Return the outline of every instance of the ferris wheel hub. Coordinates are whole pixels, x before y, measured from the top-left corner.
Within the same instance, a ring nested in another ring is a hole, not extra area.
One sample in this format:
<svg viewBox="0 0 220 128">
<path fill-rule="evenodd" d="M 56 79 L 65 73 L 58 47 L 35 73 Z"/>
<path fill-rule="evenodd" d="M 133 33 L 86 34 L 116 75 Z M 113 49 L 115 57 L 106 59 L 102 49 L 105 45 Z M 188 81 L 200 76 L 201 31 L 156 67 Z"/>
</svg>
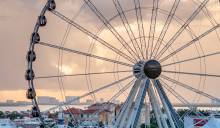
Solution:
<svg viewBox="0 0 220 128">
<path fill-rule="evenodd" d="M 147 77 L 151 79 L 155 79 L 160 76 L 161 72 L 162 72 L 162 68 L 160 63 L 156 60 L 150 60 L 146 61 L 140 61 L 133 66 L 133 74 L 134 74 L 136 78 L 145 78 Z"/>
<path fill-rule="evenodd" d="M 162 70 L 161 65 L 157 60 L 149 60 L 145 63 L 144 68 L 144 70 L 143 68 L 145 75 L 149 78 L 154 79 L 160 76 Z"/>
</svg>

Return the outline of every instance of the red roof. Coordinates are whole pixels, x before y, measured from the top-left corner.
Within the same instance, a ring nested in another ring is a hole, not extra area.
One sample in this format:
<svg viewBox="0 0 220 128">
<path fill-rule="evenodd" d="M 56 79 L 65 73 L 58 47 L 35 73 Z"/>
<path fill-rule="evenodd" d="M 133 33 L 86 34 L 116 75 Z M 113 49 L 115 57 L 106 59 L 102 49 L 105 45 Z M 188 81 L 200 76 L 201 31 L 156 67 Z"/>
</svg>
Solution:
<svg viewBox="0 0 220 128">
<path fill-rule="evenodd" d="M 99 109 L 101 107 L 106 107 L 112 105 L 116 105 L 116 104 L 109 102 L 106 102 L 102 103 L 96 103 L 89 106 L 88 105 L 88 109 Z"/>
<path fill-rule="evenodd" d="M 63 112 L 67 114 L 69 113 L 74 114 L 91 114 L 103 112 L 111 112 L 104 107 L 104 106 L 108 105 L 108 106 L 113 104 L 114 105 L 116 104 L 106 102 L 104 103 L 97 103 L 90 106 L 85 110 L 80 109 L 76 108 L 73 107 L 73 108 L 68 109 Z"/>
<path fill-rule="evenodd" d="M 96 112 L 97 112 L 97 110 L 91 109 L 86 109 L 88 110 L 84 110 L 83 109 L 82 114 L 92 114 Z"/>
<path fill-rule="evenodd" d="M 76 108 L 69 108 L 71 109 L 64 110 L 64 113 L 79 114 L 81 114 L 81 112 L 83 110 Z"/>
</svg>

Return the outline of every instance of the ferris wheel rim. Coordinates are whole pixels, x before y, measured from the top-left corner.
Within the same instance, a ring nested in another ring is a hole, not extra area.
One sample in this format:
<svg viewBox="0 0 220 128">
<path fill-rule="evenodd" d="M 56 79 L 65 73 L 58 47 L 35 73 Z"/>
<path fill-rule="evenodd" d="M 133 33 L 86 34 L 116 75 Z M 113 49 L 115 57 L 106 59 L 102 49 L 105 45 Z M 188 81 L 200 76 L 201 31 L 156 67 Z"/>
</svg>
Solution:
<svg viewBox="0 0 220 128">
<path fill-rule="evenodd" d="M 48 10 L 52 12 L 53 12 L 53 10 L 49 10 L 49 6 L 51 1 L 54 1 L 52 0 L 48 0 L 48 1 L 41 12 L 40 16 L 44 15 L 47 11 Z M 28 62 L 28 70 L 30 75 L 34 75 L 32 64 L 35 61 L 31 60 L 33 61 Z M 29 88 L 32 88 L 35 93 L 35 91 L 33 82 L 34 78 L 33 77 L 35 76 L 30 76 L 30 79 L 32 80 L 28 80 L 29 86 Z M 35 40 L 31 40 L 31 45 L 30 43 L 29 51 L 34 51 Z M 36 99 L 35 97 L 32 101 L 34 105 L 37 109 L 38 112 L 40 112 L 40 110 Z M 37 23 L 34 29 L 34 34 L 37 34 L 40 27 L 39 23 Z M 207 74 L 206 73 L 204 74 L 198 73 L 198 74 L 194 74 L 194 75 L 198 75 L 199 74 L 199 75 L 204 76 L 205 76 L 205 77 L 210 75 Z M 191 73 L 186 72 L 182 72 L 178 71 L 180 72 L 174 72 L 179 74 L 181 73 L 185 74 L 189 74 Z M 203 53 L 202 57 L 200 54 L 199 57 L 196 57 L 199 59 L 204 56 L 207 56 Z M 171 62 L 170 64 L 166 64 L 165 66 L 168 66 L 172 64 Z M 216 27 L 216 28 L 220 27 L 219 23 Z M 215 75 L 211 75 L 209 76 L 215 76 L 220 77 L 220 76 Z M 60 78 L 61 77 L 57 77 L 62 80 L 62 77 Z M 173 72 L 171 71 L 165 71 L 168 72 Z M 66 44 L 64 43 L 62 47 Z M 88 57 L 90 58 L 90 56 L 85 56 Z M 113 63 L 116 64 L 118 65 L 118 63 Z M 57 73 L 59 74 L 62 72 Z M 191 75 L 193 75 L 193 74 L 192 72 Z M 61 48 L 60 50 L 62 51 Z M 177 62 L 172 62 L 175 63 Z M 216 31 L 215 29 L 214 31 Z M 182 61 L 184 61 L 183 59 Z M 119 60 L 118 62 L 120 62 Z M 180 60 L 179 62 L 181 62 Z"/>
</svg>

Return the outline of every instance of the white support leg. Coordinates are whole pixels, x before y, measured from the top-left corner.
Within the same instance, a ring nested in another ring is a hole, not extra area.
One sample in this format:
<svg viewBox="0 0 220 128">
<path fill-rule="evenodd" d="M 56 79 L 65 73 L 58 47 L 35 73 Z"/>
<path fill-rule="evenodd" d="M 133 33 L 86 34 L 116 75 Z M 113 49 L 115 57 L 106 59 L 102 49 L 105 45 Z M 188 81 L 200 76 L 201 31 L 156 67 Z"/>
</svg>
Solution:
<svg viewBox="0 0 220 128">
<path fill-rule="evenodd" d="M 160 80 L 155 80 L 156 84 L 157 85 L 155 85 L 157 89 L 158 89 L 166 104 L 169 109 L 170 112 L 172 116 L 174 122 L 177 128 L 182 128 L 182 122 L 180 121 L 180 117 L 179 116 L 176 112 L 167 96 L 164 90 L 159 81 Z"/>
<path fill-rule="evenodd" d="M 138 123 L 142 107 L 143 107 L 144 100 L 146 95 L 147 89 L 148 91 L 150 80 L 148 79 L 144 79 L 146 80 L 142 80 L 140 88 L 135 100 L 134 105 L 134 106 L 131 111 L 131 115 L 129 115 L 129 119 L 126 124 L 127 124 L 126 128 L 136 128 Z"/>
<path fill-rule="evenodd" d="M 131 111 L 133 102 L 137 93 L 141 83 L 141 80 L 140 79 L 136 80 L 136 81 L 130 92 L 128 97 L 121 110 L 118 116 L 114 125 L 114 128 L 124 128 L 126 124 L 126 121 L 129 116 L 129 114 Z"/>
<path fill-rule="evenodd" d="M 153 111 L 157 121 L 157 124 L 159 128 L 163 128 L 162 125 L 158 110 L 155 103 L 155 100 L 152 95 L 152 89 L 151 84 L 148 91 L 150 101 L 152 108 Z"/>
<path fill-rule="evenodd" d="M 150 127 L 150 117 L 151 119 L 150 114 L 150 106 L 146 101 L 145 106 L 146 104 L 145 109 L 145 126 Z"/>
<path fill-rule="evenodd" d="M 169 109 L 167 104 L 166 103 L 160 90 L 157 88 L 157 91 L 159 95 L 162 102 L 163 106 L 164 107 L 169 121 L 172 128 L 176 128 L 175 124 L 174 123 L 173 119 L 171 115 L 171 113 Z M 155 82 L 154 81 L 154 85 L 157 86 Z"/>
<path fill-rule="evenodd" d="M 168 128 L 168 125 L 165 118 L 164 117 L 160 107 L 159 102 L 157 99 L 152 86 L 152 82 L 150 86 L 149 85 L 149 90 L 153 100 L 156 108 L 158 112 L 158 114 L 161 120 L 163 127 L 161 128 Z"/>
</svg>

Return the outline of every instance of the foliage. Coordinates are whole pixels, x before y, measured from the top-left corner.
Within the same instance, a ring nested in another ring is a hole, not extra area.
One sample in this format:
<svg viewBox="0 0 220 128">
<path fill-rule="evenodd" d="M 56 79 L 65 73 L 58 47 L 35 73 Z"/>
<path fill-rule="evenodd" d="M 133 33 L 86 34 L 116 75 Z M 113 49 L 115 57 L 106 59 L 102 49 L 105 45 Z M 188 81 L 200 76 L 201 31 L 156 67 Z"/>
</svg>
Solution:
<svg viewBox="0 0 220 128">
<path fill-rule="evenodd" d="M 4 112 L 0 111 L 0 118 L 3 118 L 4 116 Z"/>
<path fill-rule="evenodd" d="M 102 121 L 99 122 L 99 127 L 104 128 L 104 125 Z"/>
</svg>

